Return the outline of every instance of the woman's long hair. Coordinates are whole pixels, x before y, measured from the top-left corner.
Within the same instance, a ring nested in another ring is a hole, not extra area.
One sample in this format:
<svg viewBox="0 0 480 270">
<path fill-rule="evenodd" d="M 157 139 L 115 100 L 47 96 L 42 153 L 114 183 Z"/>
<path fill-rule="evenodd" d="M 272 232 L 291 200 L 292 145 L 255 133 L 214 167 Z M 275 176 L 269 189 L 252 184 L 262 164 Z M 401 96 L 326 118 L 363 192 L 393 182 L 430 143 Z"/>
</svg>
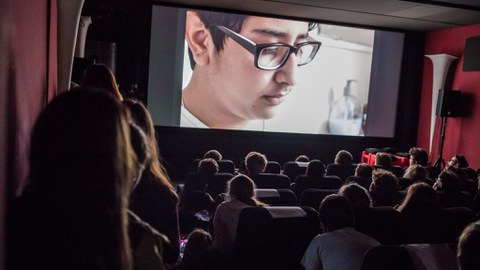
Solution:
<svg viewBox="0 0 480 270">
<path fill-rule="evenodd" d="M 38 231 L 37 234 L 52 233 L 52 238 L 41 236 L 51 242 L 51 246 L 68 258 L 75 258 L 79 260 L 67 261 L 60 253 L 53 263 L 68 263 L 67 268 L 80 268 L 78 265 L 98 262 L 104 269 L 132 269 L 132 264 L 127 229 L 127 211 L 129 194 L 132 183 L 132 166 L 134 157 L 129 142 L 129 135 L 125 111 L 119 102 L 104 92 L 91 91 L 87 89 L 75 89 L 60 95 L 53 100 L 40 115 L 33 130 L 30 155 L 30 173 L 31 181 L 25 192 L 24 197 L 34 199 L 29 212 L 43 209 L 47 214 L 44 221 L 39 222 L 53 225 L 57 230 L 51 229 L 47 232 Z"/>
<path fill-rule="evenodd" d="M 234 177 L 228 182 L 228 186 L 227 190 L 228 198 L 230 199 L 234 198 L 248 205 L 252 206 L 256 206 L 265 205 L 261 202 L 255 198 L 255 184 L 251 178 L 243 174 L 239 174 Z"/>
<path fill-rule="evenodd" d="M 426 209 L 433 210 L 439 209 L 440 205 L 439 200 L 435 191 L 431 186 L 425 183 L 415 183 L 410 186 L 407 191 L 405 198 L 401 204 L 396 207 L 397 210 L 402 213 L 404 212 L 422 210 Z"/>
<path fill-rule="evenodd" d="M 150 161 L 145 170 L 144 174 L 148 174 L 152 176 L 159 181 L 165 186 L 178 198 L 175 189 L 170 181 L 165 169 L 160 160 L 158 145 L 156 134 L 154 127 L 153 121 L 149 112 L 147 108 L 140 102 L 136 100 L 128 99 L 124 99 L 123 103 L 129 110 L 134 122 L 146 133 L 148 141 L 151 147 L 151 157 Z"/>
</svg>

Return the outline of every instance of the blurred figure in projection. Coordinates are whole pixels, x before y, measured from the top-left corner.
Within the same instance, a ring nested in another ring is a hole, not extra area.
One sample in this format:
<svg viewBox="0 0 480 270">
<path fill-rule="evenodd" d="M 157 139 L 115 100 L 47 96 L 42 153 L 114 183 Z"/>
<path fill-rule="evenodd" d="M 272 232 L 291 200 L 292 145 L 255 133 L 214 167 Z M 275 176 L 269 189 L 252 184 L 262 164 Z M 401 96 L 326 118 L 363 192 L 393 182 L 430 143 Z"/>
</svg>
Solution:
<svg viewBox="0 0 480 270">
<path fill-rule="evenodd" d="M 297 69 L 313 60 L 321 44 L 309 37 L 309 32 L 315 28 L 318 24 L 298 21 L 204 11 L 189 10 L 186 16 L 186 40 L 188 44 L 193 75 L 190 81 L 182 93 L 181 126 L 185 127 L 264 130 L 264 120 L 274 117 L 275 111 L 296 84 Z"/>
</svg>

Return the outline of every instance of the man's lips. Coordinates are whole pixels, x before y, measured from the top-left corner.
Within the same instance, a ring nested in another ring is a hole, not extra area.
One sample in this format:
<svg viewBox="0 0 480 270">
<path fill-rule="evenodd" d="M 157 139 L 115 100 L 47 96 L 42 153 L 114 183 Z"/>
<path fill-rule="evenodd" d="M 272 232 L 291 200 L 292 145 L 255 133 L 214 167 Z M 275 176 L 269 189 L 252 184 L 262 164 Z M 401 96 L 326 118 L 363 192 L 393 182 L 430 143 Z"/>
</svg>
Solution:
<svg viewBox="0 0 480 270">
<path fill-rule="evenodd" d="M 268 105 L 273 106 L 279 105 L 279 104 L 283 102 L 285 95 L 277 94 L 279 95 L 264 95 L 263 98 L 267 103 Z"/>
</svg>

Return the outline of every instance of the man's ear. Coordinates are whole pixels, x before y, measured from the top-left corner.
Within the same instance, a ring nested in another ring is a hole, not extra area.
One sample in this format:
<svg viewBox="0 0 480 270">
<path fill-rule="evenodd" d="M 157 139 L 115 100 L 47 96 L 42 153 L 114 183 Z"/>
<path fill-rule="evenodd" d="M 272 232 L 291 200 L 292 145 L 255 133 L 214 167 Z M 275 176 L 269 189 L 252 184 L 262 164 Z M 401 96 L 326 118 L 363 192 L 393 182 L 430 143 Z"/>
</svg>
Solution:
<svg viewBox="0 0 480 270">
<path fill-rule="evenodd" d="M 187 11 L 186 18 L 186 26 L 185 37 L 189 47 L 192 53 L 193 58 L 195 61 L 196 65 L 205 65 L 209 63 L 209 58 L 208 49 L 211 44 L 209 41 L 210 33 L 201 20 L 197 12 L 193 11 Z"/>
</svg>

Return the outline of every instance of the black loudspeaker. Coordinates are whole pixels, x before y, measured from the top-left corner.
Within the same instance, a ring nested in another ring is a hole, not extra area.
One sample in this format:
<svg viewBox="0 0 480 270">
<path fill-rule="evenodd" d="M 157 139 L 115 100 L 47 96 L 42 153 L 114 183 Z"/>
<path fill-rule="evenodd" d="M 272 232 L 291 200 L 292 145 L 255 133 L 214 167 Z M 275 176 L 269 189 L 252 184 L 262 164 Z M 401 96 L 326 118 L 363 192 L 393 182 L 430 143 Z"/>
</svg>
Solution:
<svg viewBox="0 0 480 270">
<path fill-rule="evenodd" d="M 442 117 L 457 117 L 459 114 L 459 108 L 460 104 L 461 92 L 456 90 L 448 90 L 440 89 L 439 92 L 436 109 L 436 115 Z"/>
<path fill-rule="evenodd" d="M 473 37 L 466 39 L 466 43 L 464 53 L 463 71 L 480 71 L 480 36 L 476 37 Z"/>
</svg>

